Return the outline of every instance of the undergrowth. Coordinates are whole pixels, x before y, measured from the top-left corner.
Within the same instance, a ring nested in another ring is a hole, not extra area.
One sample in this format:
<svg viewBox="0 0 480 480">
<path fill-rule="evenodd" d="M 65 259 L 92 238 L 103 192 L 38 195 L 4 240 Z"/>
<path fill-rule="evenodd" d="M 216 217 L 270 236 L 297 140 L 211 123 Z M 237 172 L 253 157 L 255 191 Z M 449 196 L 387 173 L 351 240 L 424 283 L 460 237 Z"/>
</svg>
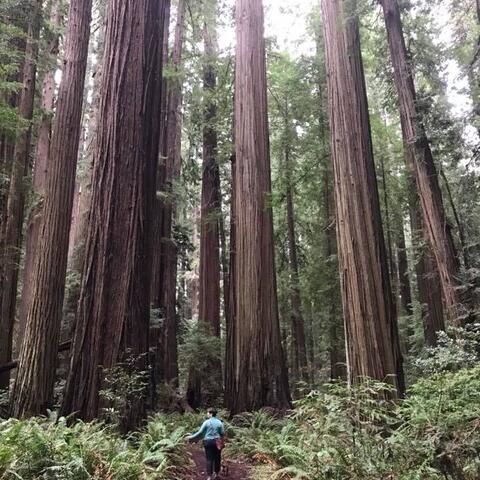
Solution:
<svg viewBox="0 0 480 480">
<path fill-rule="evenodd" d="M 170 418 L 159 415 L 151 419 L 144 430 L 126 439 L 121 437 L 110 427 L 95 423 L 87 424 L 80 422 L 68 427 L 64 419 L 56 422 L 51 419 L 35 419 L 20 421 L 12 419 L 0 422 L 0 479 L 5 480 L 37 480 L 41 479 L 76 480 L 97 479 L 95 480 L 177 479 L 189 466 L 184 439 L 186 427 Z"/>
<path fill-rule="evenodd" d="M 480 476 L 480 366 L 454 372 L 441 372 L 416 382 L 409 390 L 405 400 L 394 403 L 383 400 L 388 385 L 370 381 L 348 390 L 344 384 L 330 384 L 323 392 L 315 391 L 296 403 L 295 410 L 283 417 L 272 416 L 271 411 L 249 413 L 234 417 L 226 426 L 228 440 L 225 455 L 229 457 L 237 456 L 256 466 L 252 471 L 252 480 L 478 480 Z M 112 426 L 99 423 L 86 424 L 79 422 L 69 427 L 64 419 L 0 420 L 0 480 L 7 480 L 115 480 L 164 480 L 188 478 L 191 467 L 184 438 L 199 427 L 204 417 L 194 414 L 154 415 L 143 430 L 126 438 L 119 435 Z"/>
<path fill-rule="evenodd" d="M 295 411 L 283 419 L 277 419 L 260 412 L 244 415 L 234 420 L 239 424 L 234 430 L 235 437 L 230 446 L 237 454 L 243 454 L 254 460 L 269 464 L 277 470 L 271 479 L 348 480 L 475 480 L 480 479 L 480 366 L 455 373 L 442 373 L 417 382 L 408 392 L 407 399 L 395 404 L 380 400 L 386 386 L 374 381 L 349 390 L 340 384 L 330 385 L 325 393 L 313 392 L 295 405 Z"/>
</svg>

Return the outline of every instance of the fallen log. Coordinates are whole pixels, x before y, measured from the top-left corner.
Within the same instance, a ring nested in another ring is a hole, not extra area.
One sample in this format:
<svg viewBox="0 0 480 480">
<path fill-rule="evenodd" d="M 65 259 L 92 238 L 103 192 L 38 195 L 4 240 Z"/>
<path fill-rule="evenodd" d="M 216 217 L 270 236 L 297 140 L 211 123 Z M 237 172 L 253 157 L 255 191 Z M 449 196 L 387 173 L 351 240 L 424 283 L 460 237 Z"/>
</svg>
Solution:
<svg viewBox="0 0 480 480">
<path fill-rule="evenodd" d="M 0 367 L 0 373 L 11 370 L 17 368 L 18 364 L 18 359 L 17 359 L 1 366 Z M 58 354 L 59 353 L 70 350 L 71 345 L 72 341 L 68 340 L 59 344 L 58 350 Z"/>
</svg>

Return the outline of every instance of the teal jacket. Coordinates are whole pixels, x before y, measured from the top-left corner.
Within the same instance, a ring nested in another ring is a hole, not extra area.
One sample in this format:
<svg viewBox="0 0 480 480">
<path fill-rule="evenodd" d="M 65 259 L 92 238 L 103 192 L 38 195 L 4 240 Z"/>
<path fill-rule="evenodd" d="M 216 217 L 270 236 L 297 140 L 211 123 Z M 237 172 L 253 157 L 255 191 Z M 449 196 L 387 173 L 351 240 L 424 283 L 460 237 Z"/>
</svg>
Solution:
<svg viewBox="0 0 480 480">
<path fill-rule="evenodd" d="M 205 440 L 213 440 L 221 438 L 224 436 L 224 427 L 222 422 L 215 417 L 206 420 L 202 425 L 199 431 L 189 436 L 188 439 L 191 441 L 195 441 L 203 438 Z"/>
</svg>

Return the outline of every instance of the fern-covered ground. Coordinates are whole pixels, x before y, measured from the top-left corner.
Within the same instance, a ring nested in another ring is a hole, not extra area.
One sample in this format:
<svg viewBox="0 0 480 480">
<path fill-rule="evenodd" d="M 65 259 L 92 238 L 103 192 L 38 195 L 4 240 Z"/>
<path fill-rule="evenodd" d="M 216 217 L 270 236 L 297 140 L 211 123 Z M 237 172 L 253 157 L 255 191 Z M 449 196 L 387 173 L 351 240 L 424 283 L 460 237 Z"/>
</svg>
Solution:
<svg viewBox="0 0 480 480">
<path fill-rule="evenodd" d="M 232 469 L 230 479 L 250 478 L 255 480 L 296 479 L 324 480 L 478 480 L 480 476 L 480 366 L 452 373 L 432 374 L 428 379 L 418 381 L 410 388 L 406 399 L 395 404 L 379 400 L 383 395 L 387 386 L 371 382 L 351 390 L 340 384 L 330 385 L 321 392 L 313 392 L 297 403 L 294 411 L 282 418 L 267 411 L 237 416 L 227 423 L 228 444 L 224 455 L 239 469 Z M 11 419 L 0 422 L 0 479 L 7 480 L 61 479 L 66 480 L 202 479 L 203 457 L 200 447 L 186 445 L 184 435 L 195 430 L 203 418 L 198 415 L 155 415 L 143 430 L 124 439 L 113 428 L 100 424 L 77 423 L 68 427 L 64 420 L 36 419 L 21 421 Z"/>
</svg>

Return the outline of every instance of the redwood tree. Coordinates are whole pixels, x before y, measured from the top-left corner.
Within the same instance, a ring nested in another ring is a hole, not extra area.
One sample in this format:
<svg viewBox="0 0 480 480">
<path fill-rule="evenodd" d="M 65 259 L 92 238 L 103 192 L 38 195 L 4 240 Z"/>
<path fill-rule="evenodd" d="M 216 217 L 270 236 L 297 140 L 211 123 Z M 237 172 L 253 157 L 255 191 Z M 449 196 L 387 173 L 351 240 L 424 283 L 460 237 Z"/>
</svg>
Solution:
<svg viewBox="0 0 480 480">
<path fill-rule="evenodd" d="M 216 10 L 216 1 L 209 1 L 204 6 L 204 26 L 203 30 L 204 44 L 204 57 L 203 78 L 204 100 L 203 152 L 200 231 L 199 295 L 198 320 L 207 326 L 206 331 L 211 335 L 220 337 L 220 237 L 219 232 L 221 208 L 220 189 L 220 173 L 217 156 L 216 106 L 215 102 L 216 84 L 216 68 L 217 40 L 215 20 Z M 187 397 L 191 406 L 196 407 L 201 405 L 202 374 L 193 365 L 189 374 Z M 209 367 L 210 372 L 208 380 L 209 394 L 217 399 L 222 391 L 222 384 L 221 361 L 217 361 L 212 361 Z"/>
<path fill-rule="evenodd" d="M 359 382 L 364 376 L 392 382 L 401 394 L 404 390 L 401 354 L 399 344 L 395 309 L 393 304 L 381 218 L 379 199 L 373 156 L 365 82 L 361 55 L 358 22 L 355 12 L 355 2 L 344 0 L 322 0 L 324 37 L 326 56 L 327 80 L 332 158 L 335 179 L 337 239 L 340 268 L 342 297 L 347 347 L 347 363 L 350 382 Z"/>
<path fill-rule="evenodd" d="M 6 215 L 5 229 L 3 237 L 3 250 L 0 254 L 2 259 L 2 290 L 0 294 L 0 364 L 4 364 L 10 361 L 12 352 L 13 330 L 16 307 L 19 265 L 26 192 L 26 181 L 30 166 L 31 134 L 35 92 L 38 50 L 42 11 L 42 0 L 32 1 L 29 15 L 25 51 L 21 81 L 22 85 L 18 101 L 18 115 L 26 123 L 17 125 L 17 132 L 13 152 Z M 8 388 L 10 377 L 9 372 L 5 372 L 0 375 L 0 389 Z"/>
<path fill-rule="evenodd" d="M 71 367 L 62 410 L 67 413 L 77 412 L 80 417 L 89 420 L 98 417 L 100 405 L 99 395 L 105 371 L 130 356 L 138 369 L 144 370 L 148 348 L 152 209 L 155 184 L 154 180 L 158 151 L 161 93 L 162 59 L 161 46 L 166 2 L 153 0 L 111 0 L 108 10 L 97 140 L 94 155 L 92 195 L 88 226 L 82 284 L 74 338 Z M 124 427 L 136 425 L 142 413 L 144 401 L 140 395 L 128 401 Z"/>
<path fill-rule="evenodd" d="M 163 204 L 161 264 L 160 274 L 163 276 L 160 283 L 161 309 L 164 319 L 164 330 L 160 340 L 160 350 L 162 354 L 163 380 L 168 383 L 178 384 L 177 322 L 176 301 L 177 259 L 177 250 L 173 238 L 173 225 L 176 212 L 173 194 L 173 185 L 180 175 L 181 159 L 181 113 L 183 78 L 180 71 L 181 67 L 184 38 L 186 5 L 185 0 L 179 0 L 177 8 L 177 14 L 173 48 L 171 56 L 171 65 L 175 73 L 167 84 L 168 91 L 167 104 L 167 119 L 165 139 L 165 163 L 160 180 L 164 188 L 165 198 Z"/>
<path fill-rule="evenodd" d="M 271 182 L 267 108 L 265 50 L 263 5 L 261 0 L 236 0 L 236 35 L 237 41 L 235 71 L 235 139 L 236 161 L 235 184 L 235 246 L 234 285 L 236 300 L 232 342 L 227 343 L 229 348 L 235 347 L 232 357 L 233 364 L 229 370 L 234 377 L 227 382 L 230 389 L 227 395 L 232 413 L 255 409 L 268 405 L 283 408 L 290 407 L 290 395 L 286 367 L 281 341 L 278 312 L 273 242 L 273 223 L 269 195 L 271 191 Z"/>
<path fill-rule="evenodd" d="M 76 165 L 80 132 L 83 94 L 90 28 L 92 1 L 83 0 L 70 5 L 64 55 L 62 80 L 59 90 L 55 121 L 51 143 L 45 185 L 44 213 L 41 223 L 39 237 L 42 241 L 38 248 L 32 276 L 33 282 L 26 323 L 24 339 L 20 353 L 16 381 L 11 400 L 13 414 L 20 417 L 42 413 L 52 406 L 57 352 L 58 347 L 64 294 L 70 224 L 74 190 Z"/>
<path fill-rule="evenodd" d="M 45 53 L 50 63 L 49 67 L 44 74 L 42 85 L 41 116 L 37 131 L 37 137 L 34 160 L 32 184 L 34 196 L 34 203 L 29 213 L 26 230 L 25 253 L 25 260 L 21 301 L 19 311 L 19 324 L 16 343 L 18 352 L 22 344 L 28 306 L 30 301 L 33 284 L 33 270 L 37 248 L 43 208 L 43 200 L 45 193 L 45 184 L 52 129 L 53 112 L 55 100 L 55 72 L 57 68 L 57 61 L 59 46 L 59 31 L 63 17 L 62 7 L 54 2 L 50 7 L 50 27 L 44 32 L 46 43 Z"/>
<path fill-rule="evenodd" d="M 434 162 L 430 146 L 416 101 L 416 94 L 412 69 L 407 53 L 399 7 L 397 0 L 379 0 L 383 8 L 391 59 L 394 71 L 394 78 L 399 100 L 400 116 L 404 145 L 405 160 L 414 177 L 420 201 L 421 210 L 423 214 L 423 223 L 437 266 L 446 314 L 450 322 L 455 325 L 461 325 L 465 318 L 465 313 L 460 295 L 458 275 L 459 271 L 459 264 L 449 225 L 445 214 L 441 190 L 439 185 L 438 174 Z"/>
</svg>

